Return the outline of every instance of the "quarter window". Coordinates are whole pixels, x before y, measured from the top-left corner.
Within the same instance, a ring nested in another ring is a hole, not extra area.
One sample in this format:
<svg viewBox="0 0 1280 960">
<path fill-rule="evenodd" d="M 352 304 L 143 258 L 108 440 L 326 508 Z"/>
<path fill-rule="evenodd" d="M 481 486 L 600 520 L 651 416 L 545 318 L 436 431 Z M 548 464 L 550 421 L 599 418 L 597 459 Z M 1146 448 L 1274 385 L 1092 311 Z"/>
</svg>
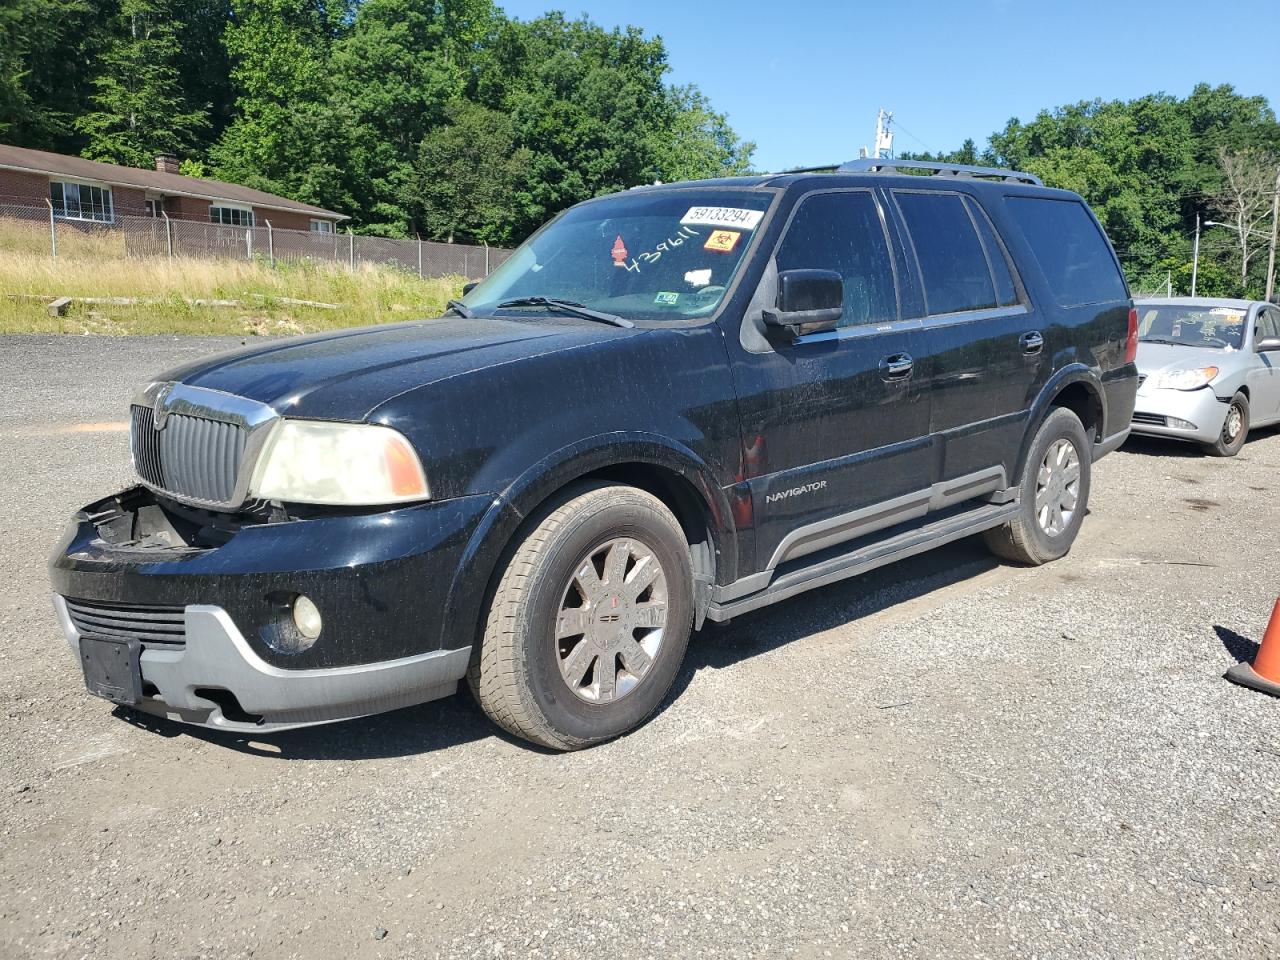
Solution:
<svg viewBox="0 0 1280 960">
<path fill-rule="evenodd" d="M 210 206 L 210 222 L 233 226 L 254 227 L 254 214 L 252 210 L 247 208 L 223 206 Z"/>
<path fill-rule="evenodd" d="M 816 194 L 804 199 L 792 220 L 776 257 L 777 270 L 804 269 L 824 269 L 841 273 L 844 287 L 843 314 L 839 326 L 847 326 L 897 320 L 897 302 L 893 266 L 878 210 L 869 191 L 850 192 Z"/>
<path fill-rule="evenodd" d="M 928 312 L 934 315 L 994 308 L 998 303 L 987 260 L 973 223 L 959 195 L 943 193 L 894 192 L 914 245 L 923 283 Z"/>
<path fill-rule="evenodd" d="M 1128 296 L 1124 281 L 1101 231 L 1082 203 L 1077 201 L 1026 197 L 1008 197 L 1008 209 L 1029 243 L 1054 297 L 1060 305 L 1071 306 L 1122 300 Z"/>
<path fill-rule="evenodd" d="M 995 285 L 998 302 L 1002 306 L 1010 306 L 1018 303 L 1019 299 L 1007 253 L 999 241 L 985 212 L 970 197 L 965 202 L 981 237 L 985 249 Z"/>
<path fill-rule="evenodd" d="M 106 222 L 114 222 L 114 213 L 111 188 L 67 182 L 50 181 L 50 198 L 55 216 L 61 219 Z"/>
</svg>

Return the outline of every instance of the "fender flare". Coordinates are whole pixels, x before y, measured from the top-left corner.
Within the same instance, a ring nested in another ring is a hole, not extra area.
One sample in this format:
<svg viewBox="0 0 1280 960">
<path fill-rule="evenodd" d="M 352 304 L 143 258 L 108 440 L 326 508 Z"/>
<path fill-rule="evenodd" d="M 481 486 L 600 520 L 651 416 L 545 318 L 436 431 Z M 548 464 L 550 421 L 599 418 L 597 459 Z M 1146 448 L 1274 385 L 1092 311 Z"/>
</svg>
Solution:
<svg viewBox="0 0 1280 960">
<path fill-rule="evenodd" d="M 1020 446 L 1014 477 L 1010 483 L 1014 485 L 1021 483 L 1029 449 L 1036 432 L 1043 421 L 1053 401 L 1065 387 L 1078 383 L 1084 385 L 1099 408 L 1099 427 L 1107 422 L 1106 394 L 1097 372 L 1083 363 L 1074 362 L 1057 371 L 1043 386 L 1032 405 Z"/>
<path fill-rule="evenodd" d="M 641 464 L 662 468 L 686 479 L 701 498 L 716 563 L 717 577 L 737 575 L 737 533 L 728 499 L 716 482 L 714 472 L 689 449 L 663 436 L 636 432 L 616 432 L 592 436 L 556 451 L 525 470 L 494 498 L 470 538 L 450 586 L 440 626 L 441 647 L 451 650 L 478 642 L 478 630 L 489 587 L 506 550 L 522 524 L 554 493 L 580 478 L 604 468 L 626 464 Z"/>
</svg>

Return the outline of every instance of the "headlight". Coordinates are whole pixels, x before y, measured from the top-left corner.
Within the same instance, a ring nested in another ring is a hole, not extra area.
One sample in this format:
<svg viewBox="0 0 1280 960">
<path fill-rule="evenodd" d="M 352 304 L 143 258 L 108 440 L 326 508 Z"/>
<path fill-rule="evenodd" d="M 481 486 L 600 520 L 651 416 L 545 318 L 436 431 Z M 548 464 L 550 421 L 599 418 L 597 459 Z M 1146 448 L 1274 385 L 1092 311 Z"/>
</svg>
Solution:
<svg viewBox="0 0 1280 960">
<path fill-rule="evenodd" d="M 264 449 L 250 485 L 251 496 L 267 500 L 336 505 L 374 505 L 427 499 L 430 495 L 421 463 L 405 436 L 386 426 L 284 419 L 274 427 Z"/>
<path fill-rule="evenodd" d="M 1157 374 L 1152 377 L 1152 387 L 1157 389 L 1194 390 L 1208 385 L 1219 372 L 1218 367 L 1209 367 L 1174 371 Z"/>
</svg>

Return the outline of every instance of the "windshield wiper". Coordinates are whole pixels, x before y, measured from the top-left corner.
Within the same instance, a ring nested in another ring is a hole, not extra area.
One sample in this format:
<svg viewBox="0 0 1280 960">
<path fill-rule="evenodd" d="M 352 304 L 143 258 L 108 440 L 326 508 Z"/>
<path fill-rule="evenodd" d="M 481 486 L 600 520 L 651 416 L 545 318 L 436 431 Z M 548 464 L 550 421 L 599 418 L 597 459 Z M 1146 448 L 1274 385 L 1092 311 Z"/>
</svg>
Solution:
<svg viewBox="0 0 1280 960">
<path fill-rule="evenodd" d="M 452 311 L 464 318 L 472 318 L 476 315 L 469 307 L 459 300 L 453 299 L 449 299 L 446 305 L 446 311 Z"/>
<path fill-rule="evenodd" d="M 1173 345 L 1189 345 L 1176 340 L 1154 337 L 1143 337 L 1138 339 L 1140 343 L 1151 343 Z"/>
<path fill-rule="evenodd" d="M 541 306 L 567 314 L 601 322 L 624 328 L 631 328 L 636 325 L 631 321 L 619 316 L 589 308 L 579 302 L 541 296 L 528 296 L 501 301 L 497 308 L 509 308 L 531 306 Z"/>
</svg>

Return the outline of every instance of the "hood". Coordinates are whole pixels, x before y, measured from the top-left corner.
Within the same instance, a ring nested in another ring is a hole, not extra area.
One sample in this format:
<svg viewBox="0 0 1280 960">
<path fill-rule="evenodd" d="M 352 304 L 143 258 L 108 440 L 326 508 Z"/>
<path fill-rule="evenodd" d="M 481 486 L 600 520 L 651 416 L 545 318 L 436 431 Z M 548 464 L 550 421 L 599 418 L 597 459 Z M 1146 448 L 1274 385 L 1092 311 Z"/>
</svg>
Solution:
<svg viewBox="0 0 1280 960">
<path fill-rule="evenodd" d="M 1218 348 L 1210 348 L 1139 342 L 1136 363 L 1140 375 L 1149 375 L 1159 371 L 1168 370 L 1191 369 L 1212 366 L 1223 367 L 1225 362 L 1239 355 L 1238 351 L 1228 351 Z"/>
<path fill-rule="evenodd" d="M 360 421 L 378 405 L 404 391 L 444 379 L 530 357 L 643 333 L 643 329 L 622 329 L 570 318 L 540 316 L 521 320 L 490 318 L 447 318 L 348 330 L 272 343 L 211 358 L 171 370 L 156 378 L 217 390 L 269 404 L 282 415 Z"/>
</svg>

